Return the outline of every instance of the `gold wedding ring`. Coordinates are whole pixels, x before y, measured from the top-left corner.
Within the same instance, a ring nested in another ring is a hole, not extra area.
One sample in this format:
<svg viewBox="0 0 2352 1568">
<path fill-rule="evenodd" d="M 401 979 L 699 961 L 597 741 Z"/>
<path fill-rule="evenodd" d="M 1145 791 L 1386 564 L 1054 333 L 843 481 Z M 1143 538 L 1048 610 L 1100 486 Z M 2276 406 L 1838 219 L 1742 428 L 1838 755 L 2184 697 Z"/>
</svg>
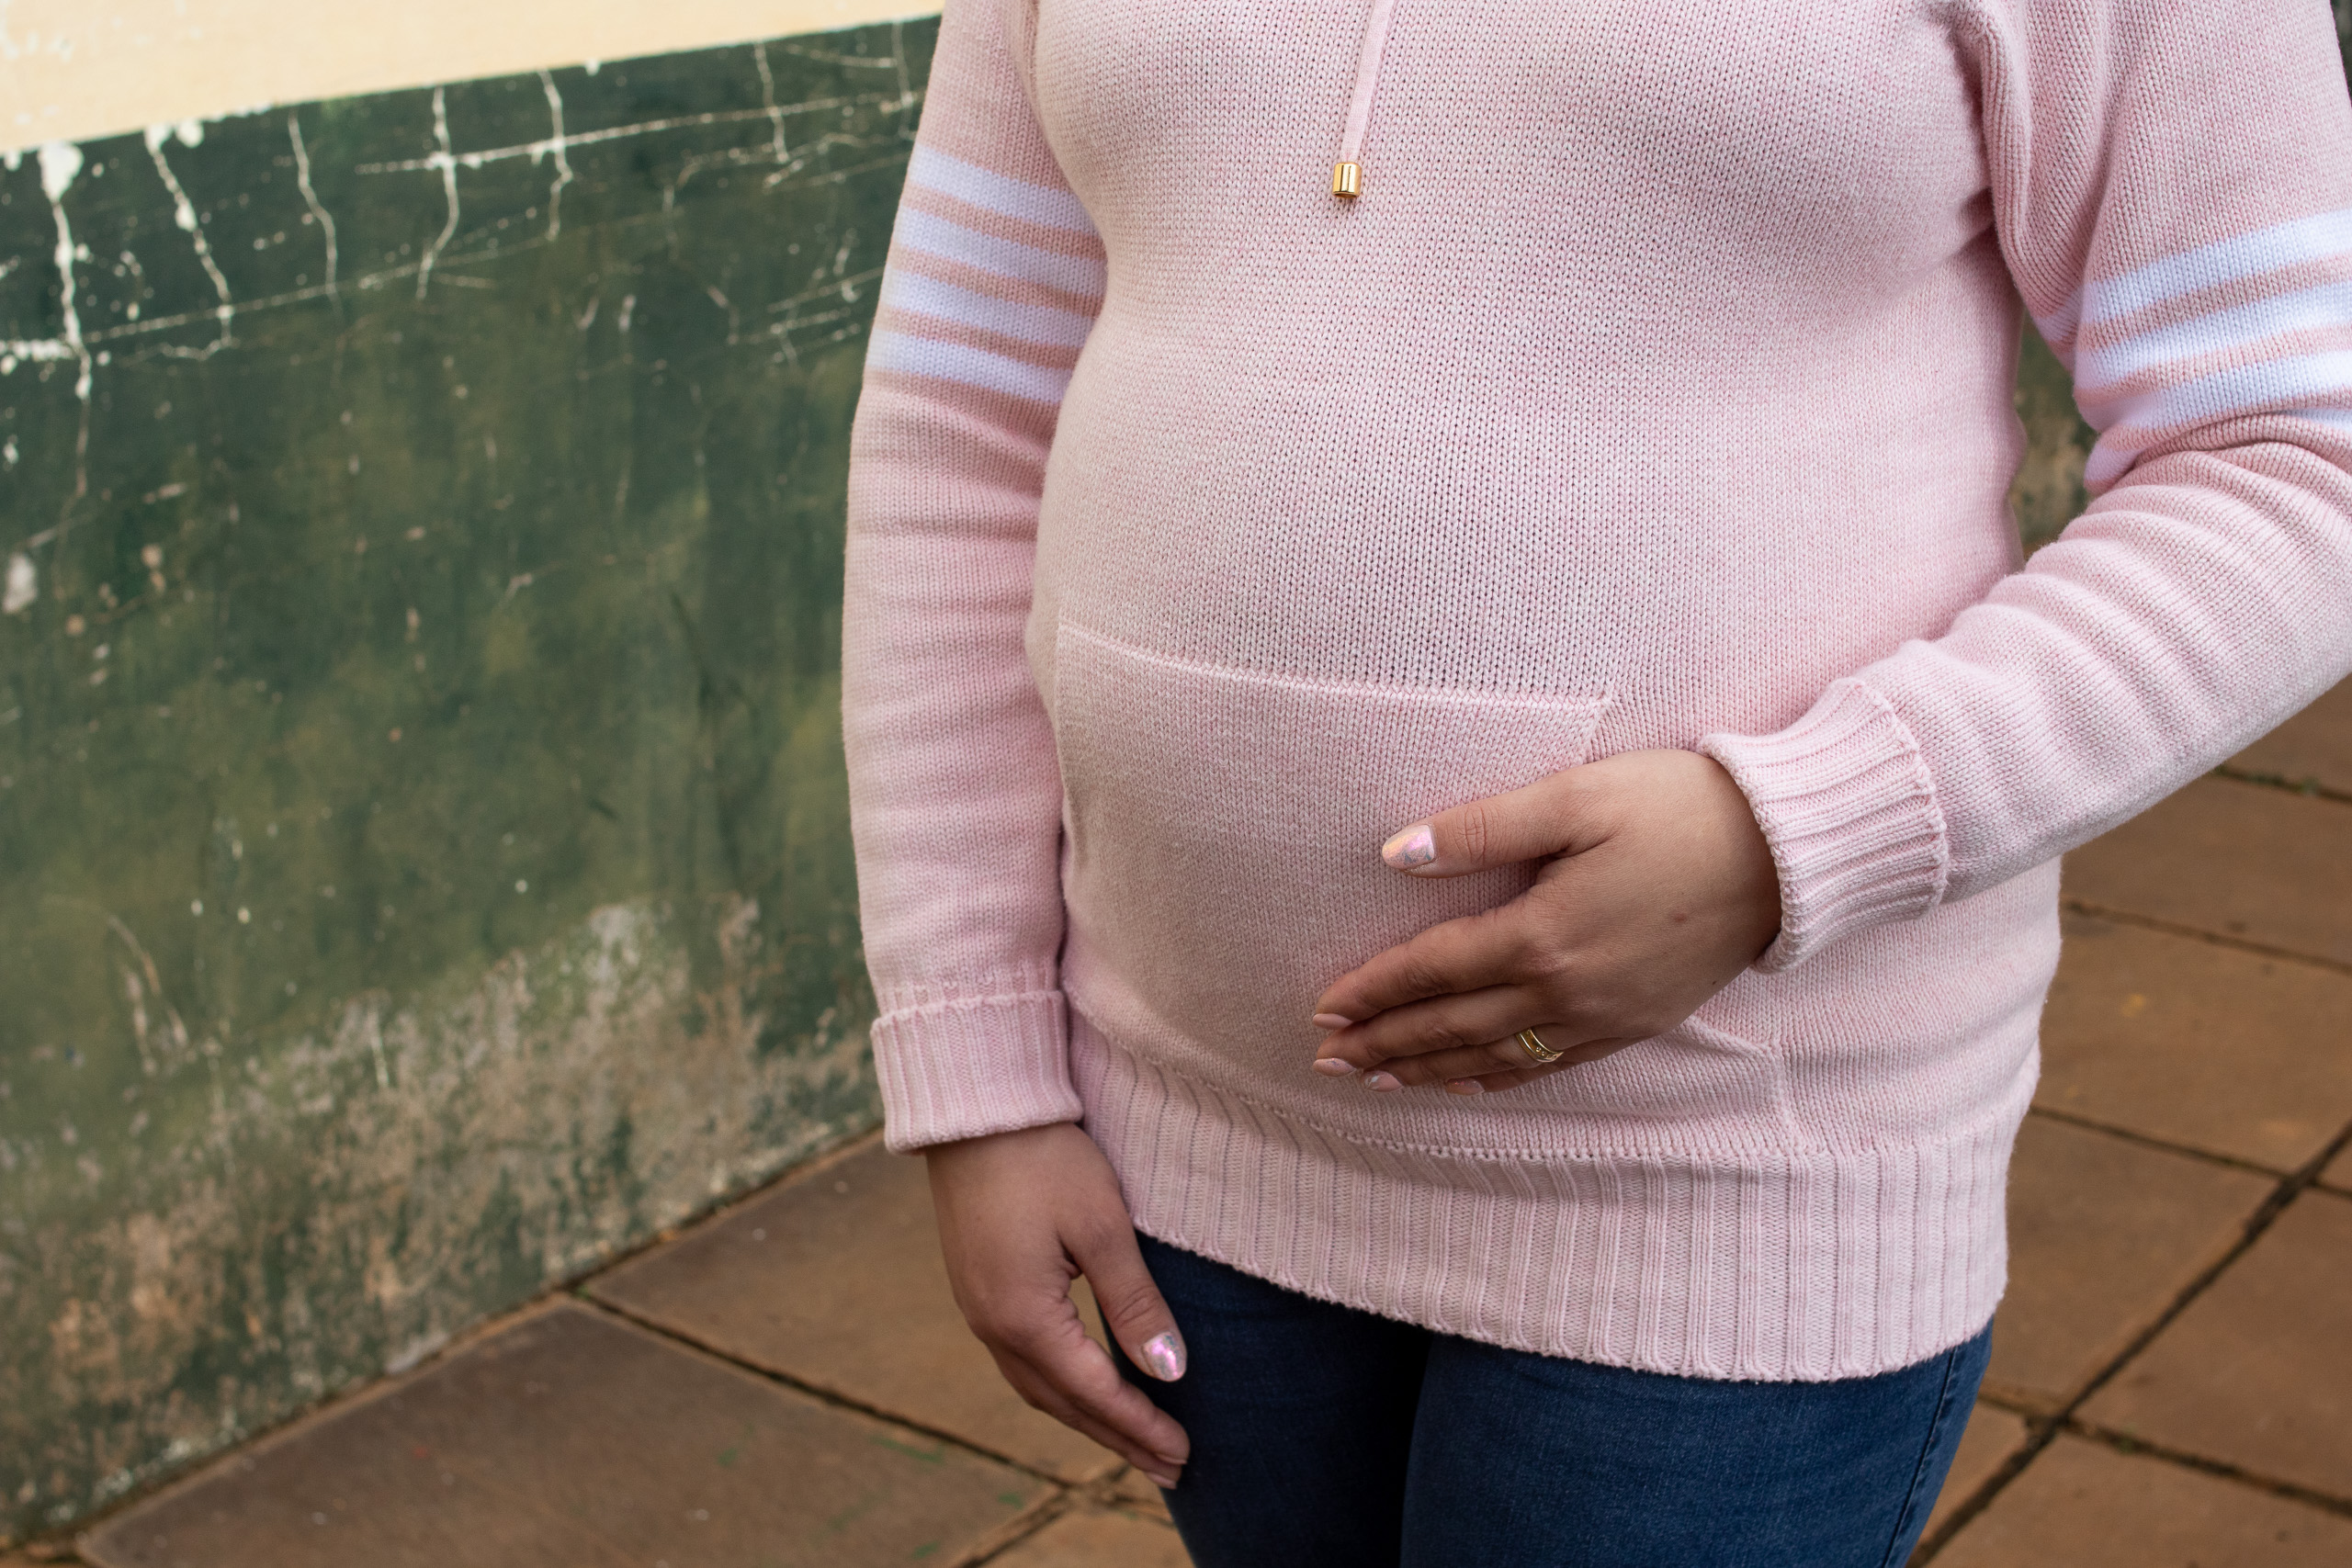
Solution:
<svg viewBox="0 0 2352 1568">
<path fill-rule="evenodd" d="M 1559 1059 L 1565 1054 L 1561 1050 L 1550 1047 L 1544 1043 L 1533 1028 L 1518 1031 L 1515 1037 L 1518 1043 L 1537 1065 L 1547 1065 Z"/>
</svg>

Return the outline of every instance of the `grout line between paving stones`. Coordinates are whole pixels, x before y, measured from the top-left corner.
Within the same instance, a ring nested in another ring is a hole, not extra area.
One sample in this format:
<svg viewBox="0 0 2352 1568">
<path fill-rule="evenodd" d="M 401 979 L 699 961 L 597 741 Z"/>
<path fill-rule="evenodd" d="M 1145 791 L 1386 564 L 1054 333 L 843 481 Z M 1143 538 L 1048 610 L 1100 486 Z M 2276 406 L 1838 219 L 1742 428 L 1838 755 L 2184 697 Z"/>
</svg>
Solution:
<svg viewBox="0 0 2352 1568">
<path fill-rule="evenodd" d="M 814 1177 L 842 1163 L 882 1140 L 883 1129 L 877 1125 L 809 1156 L 774 1173 L 752 1187 L 720 1195 L 639 1241 L 598 1260 L 548 1286 L 549 1291 L 577 1294 L 593 1280 L 722 1218 L 727 1213 L 778 1187 Z"/>
<path fill-rule="evenodd" d="M 2352 975 L 2352 963 L 2230 935 L 2072 897 L 2062 898 L 2062 906 L 2069 911 L 2263 956 L 2343 975 Z"/>
<path fill-rule="evenodd" d="M 1070 1513 L 1076 1505 L 1076 1489 L 1066 1488 L 1048 1496 L 1037 1506 L 996 1532 L 945 1568 L 972 1568 L 999 1560 Z"/>
<path fill-rule="evenodd" d="M 2030 1107 L 2028 1115 L 2113 1137 L 2151 1150 L 2177 1155 L 2277 1181 L 2290 1179 L 2291 1171 L 2179 1143 L 2066 1111 L 2037 1105 Z"/>
<path fill-rule="evenodd" d="M 2324 799 L 2341 804 L 2352 804 L 2352 794 L 2320 783 L 2315 777 L 2291 779 L 2282 774 L 2244 770 L 2224 763 L 2212 771 L 2215 775 L 2233 781 L 2274 789 L 2305 797 Z"/>
<path fill-rule="evenodd" d="M 1034 1521 L 1018 1534 L 949 1568 L 980 1568 L 984 1564 L 996 1562 L 1054 1523 L 1083 1507 L 1098 1511 L 1115 1512 L 1154 1528 L 1173 1531 L 1172 1522 L 1137 1510 L 1131 1501 L 1119 1497 L 1113 1489 L 1118 1472 L 1090 1483 L 1068 1485 L 1055 1507 L 1023 1517 Z"/>
<path fill-rule="evenodd" d="M 980 1540 L 943 1564 L 941 1568 L 973 1568 L 1003 1556 L 1071 1511 L 1076 1495 L 1074 1489 L 1057 1484 L 1027 1510 L 989 1531 Z"/>
<path fill-rule="evenodd" d="M 1044 1484 L 1046 1490 L 1035 1504 L 992 1531 L 957 1558 L 942 1562 L 941 1568 L 979 1568 L 1004 1556 L 1083 1504 L 1133 1513 L 1110 1489 L 1120 1470 L 1077 1483 L 956 1435 L 743 1359 L 699 1338 L 599 1299 L 582 1295 L 579 1303 L 718 1359 L 769 1382 L 792 1389 L 830 1406 L 848 1410 L 929 1438 L 960 1450 L 1016 1470 Z M 1135 1516 L 1161 1528 L 1169 1528 L 1143 1515 Z"/>
<path fill-rule="evenodd" d="M 2249 1471 L 2228 1462 L 2160 1444 L 2121 1429 L 2108 1427 L 2076 1417 L 2069 1417 L 2063 1426 L 2075 1435 L 2098 1440 L 2127 1454 L 2147 1454 L 2187 1468 L 2245 1484 L 2344 1517 L 2352 1517 L 2352 1499 Z"/>
<path fill-rule="evenodd" d="M 1996 1402 L 2027 1419 L 2028 1439 L 1963 1501 L 1939 1528 L 1916 1549 L 1908 1568 L 1924 1568 L 2064 1431 L 2098 1440 L 2127 1453 L 2144 1453 L 2326 1507 L 2331 1512 L 2352 1515 L 2352 1504 L 2285 1482 L 2120 1435 L 2078 1418 L 2077 1412 L 2158 1337 L 2260 1239 L 2293 1199 L 2318 1184 L 2318 1176 L 2352 1141 L 2352 1122 L 2347 1122 L 2316 1155 L 2282 1179 L 2243 1224 L 2240 1237 L 2179 1291 L 2172 1301 L 2058 1409 L 2037 1416 L 2017 1409 L 2011 1401 Z"/>
<path fill-rule="evenodd" d="M 832 1406 L 849 1410 L 950 1445 L 965 1452 L 1009 1466 L 1057 1489 L 1067 1490 L 1085 1483 L 1072 1483 L 1007 1454 L 986 1448 L 969 1438 L 771 1368 L 742 1359 L 740 1356 L 687 1331 L 645 1316 L 616 1303 L 583 1294 L 576 1298 L 578 1303 L 719 1359 L 770 1382 L 794 1390 Z"/>
<path fill-rule="evenodd" d="M 576 1308 L 605 1315 L 768 1383 L 788 1388 L 832 1407 L 851 1411 L 906 1431 L 918 1433 L 964 1452 L 1015 1469 L 1043 1483 L 1045 1490 L 1033 1505 L 987 1532 L 978 1543 L 955 1558 L 943 1560 L 941 1568 L 969 1568 L 1010 1548 L 1067 1510 L 1073 1484 L 974 1444 L 967 1439 L 805 1383 L 787 1375 L 743 1360 L 700 1339 L 593 1298 L 580 1296 L 572 1303 Z"/>
</svg>

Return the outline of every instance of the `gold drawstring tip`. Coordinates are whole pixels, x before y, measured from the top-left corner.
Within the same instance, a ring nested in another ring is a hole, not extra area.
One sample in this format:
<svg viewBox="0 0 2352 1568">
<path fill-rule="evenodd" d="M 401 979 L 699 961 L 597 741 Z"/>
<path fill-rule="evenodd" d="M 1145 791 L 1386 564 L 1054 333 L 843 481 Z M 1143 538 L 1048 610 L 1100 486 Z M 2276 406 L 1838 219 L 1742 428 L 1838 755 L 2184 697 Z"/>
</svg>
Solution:
<svg viewBox="0 0 2352 1568">
<path fill-rule="evenodd" d="M 1351 199 L 1356 198 L 1360 195 L 1361 184 L 1361 165 L 1355 162 L 1340 162 L 1334 165 L 1331 192 L 1335 197 Z"/>
</svg>

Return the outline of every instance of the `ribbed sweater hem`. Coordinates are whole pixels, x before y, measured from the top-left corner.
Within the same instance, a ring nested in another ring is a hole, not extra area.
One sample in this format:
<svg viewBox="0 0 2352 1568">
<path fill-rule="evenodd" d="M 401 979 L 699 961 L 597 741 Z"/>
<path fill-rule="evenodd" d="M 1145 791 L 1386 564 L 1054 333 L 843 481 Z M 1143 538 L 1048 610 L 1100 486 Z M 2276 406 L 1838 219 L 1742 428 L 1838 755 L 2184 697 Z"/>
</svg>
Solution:
<svg viewBox="0 0 2352 1568">
<path fill-rule="evenodd" d="M 1972 1337 L 1988 1322 L 2006 1281 L 2005 1170 L 2031 1081 L 1982 1123 L 1933 1144 L 1756 1158 L 1524 1156 L 1373 1145 L 1298 1122 L 1140 1058 L 1074 1013 L 1070 1065 L 1089 1131 L 1118 1173 L 1138 1230 L 1307 1296 L 1498 1346 L 1602 1364 L 1725 1381 L 1815 1382 L 1868 1376 L 1915 1363 Z"/>
</svg>

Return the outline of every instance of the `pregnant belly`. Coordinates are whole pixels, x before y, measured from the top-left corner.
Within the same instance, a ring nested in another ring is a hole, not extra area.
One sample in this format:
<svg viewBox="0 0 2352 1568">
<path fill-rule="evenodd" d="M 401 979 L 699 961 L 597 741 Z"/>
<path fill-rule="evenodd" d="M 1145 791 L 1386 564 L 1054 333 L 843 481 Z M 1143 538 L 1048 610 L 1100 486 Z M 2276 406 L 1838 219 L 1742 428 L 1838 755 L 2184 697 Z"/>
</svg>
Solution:
<svg viewBox="0 0 2352 1568">
<path fill-rule="evenodd" d="M 1516 868 L 1437 883 L 1406 879 L 1381 864 L 1377 848 L 1395 829 L 1457 803 L 1510 789 L 1585 761 L 1608 694 L 1519 694 L 1329 682 L 1170 657 L 1062 621 L 1056 631 L 1052 704 L 1066 798 L 1065 892 L 1071 923 L 1067 978 L 1074 1001 L 1120 1043 L 1237 1089 L 1253 1087 L 1279 1064 L 1301 1070 L 1313 1049 L 1312 1002 L 1331 980 L 1419 930 L 1509 900 L 1528 886 L 1529 873 Z"/>
</svg>

